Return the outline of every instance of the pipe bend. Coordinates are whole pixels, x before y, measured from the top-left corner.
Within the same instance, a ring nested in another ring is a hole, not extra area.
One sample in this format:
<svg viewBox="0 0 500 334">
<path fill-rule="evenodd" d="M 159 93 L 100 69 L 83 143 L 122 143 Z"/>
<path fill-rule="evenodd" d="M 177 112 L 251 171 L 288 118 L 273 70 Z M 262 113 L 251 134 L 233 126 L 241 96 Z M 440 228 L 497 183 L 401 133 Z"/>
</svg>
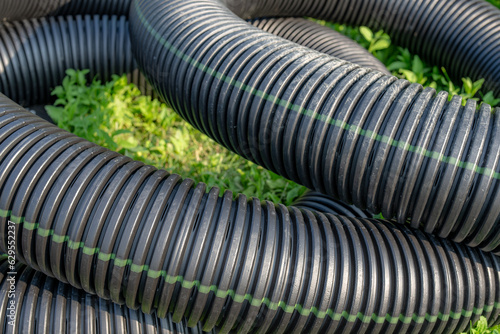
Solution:
<svg viewBox="0 0 500 334">
<path fill-rule="evenodd" d="M 470 101 L 463 107 L 456 97 L 449 102 L 445 93 L 436 94 L 432 88 L 423 89 L 417 84 L 409 85 L 404 81 L 318 53 L 250 26 L 229 10 L 226 6 L 261 16 L 272 15 L 282 10 L 284 15 L 314 15 L 318 17 L 338 18 L 342 12 L 346 21 L 354 20 L 354 9 L 345 9 L 341 0 L 334 9 L 321 0 L 292 2 L 191 0 L 133 0 L 130 17 L 132 46 L 139 66 L 161 95 L 180 114 L 218 142 L 244 157 L 298 183 L 373 212 L 382 212 L 386 218 L 394 218 L 401 224 L 412 218 L 412 226 L 419 226 L 428 232 L 497 252 L 500 216 L 495 207 L 500 171 L 496 153 L 500 144 L 500 138 L 495 135 L 499 115 L 484 104 L 476 111 L 476 102 Z M 423 30 L 417 14 L 405 14 L 410 23 L 409 33 Z M 360 23 L 369 22 L 377 12 L 358 13 Z M 459 121 L 466 113 L 473 123 Z M 446 24 L 436 34 L 446 34 Z M 480 5 L 471 0 L 468 9 Z"/>
</svg>

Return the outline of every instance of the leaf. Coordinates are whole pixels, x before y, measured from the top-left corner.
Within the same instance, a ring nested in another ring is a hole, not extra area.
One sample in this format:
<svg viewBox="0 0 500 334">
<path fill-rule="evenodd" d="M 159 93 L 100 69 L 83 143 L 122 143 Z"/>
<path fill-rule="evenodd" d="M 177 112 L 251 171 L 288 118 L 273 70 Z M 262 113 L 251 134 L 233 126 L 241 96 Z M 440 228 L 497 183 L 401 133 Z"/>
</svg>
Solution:
<svg viewBox="0 0 500 334">
<path fill-rule="evenodd" d="M 451 80 L 445 68 L 443 67 L 441 67 L 441 71 L 442 71 L 445 77 L 448 82 L 451 82 Z"/>
<path fill-rule="evenodd" d="M 290 186 L 291 181 L 290 183 L 286 185 L 290 187 L 290 190 L 287 191 L 286 198 L 286 205 L 290 205 L 300 196 L 306 191 L 306 188 L 301 186 L 302 187 L 297 187 L 292 185 Z"/>
<path fill-rule="evenodd" d="M 372 42 L 373 38 L 373 33 L 369 28 L 365 26 L 361 26 L 359 29 L 359 30 L 361 34 L 368 42 Z"/>
<path fill-rule="evenodd" d="M 54 103 L 54 105 L 64 105 L 66 104 L 66 100 L 62 98 L 58 98 Z"/>
<path fill-rule="evenodd" d="M 74 77 L 76 74 L 77 73 L 76 70 L 72 69 L 67 69 L 65 72 L 67 76 L 72 77 Z"/>
<path fill-rule="evenodd" d="M 400 69 L 407 69 L 407 64 L 404 62 L 400 61 L 396 61 L 387 66 L 387 67 L 389 71 L 399 70 Z"/>
<path fill-rule="evenodd" d="M 62 83 L 62 87 L 67 91 L 69 91 L 71 89 L 70 84 L 71 86 L 70 80 L 70 76 L 69 78 L 68 76 L 64 78 Z"/>
<path fill-rule="evenodd" d="M 54 95 L 58 97 L 58 98 L 62 98 L 64 95 L 64 90 L 62 86 L 57 86 L 51 93 L 51 95 Z"/>
<path fill-rule="evenodd" d="M 390 45 L 391 44 L 390 40 L 384 39 L 380 39 L 378 40 L 370 46 L 369 51 L 372 52 L 378 51 L 380 50 L 387 49 Z"/>
<path fill-rule="evenodd" d="M 101 147 L 102 146 L 106 147 L 112 150 L 117 150 L 118 146 L 119 146 L 107 132 L 102 130 L 103 129 L 97 129 L 96 131 L 96 135 L 100 140 Z"/>
<path fill-rule="evenodd" d="M 124 129 L 120 129 L 115 131 L 112 133 L 112 136 L 115 136 L 123 134 L 132 134 L 132 131 L 130 130 Z"/>
<path fill-rule="evenodd" d="M 490 334 L 491 332 L 492 331 L 488 330 L 488 326 L 487 319 L 483 316 L 481 316 L 477 323 L 472 326 L 472 324 L 471 323 L 471 328 L 469 332 L 471 334 Z"/>
<path fill-rule="evenodd" d="M 62 121 L 64 113 L 64 108 L 60 107 L 53 106 L 47 105 L 45 108 L 48 114 L 56 124 L 58 124 Z"/>
<path fill-rule="evenodd" d="M 481 88 L 485 80 L 486 79 L 481 79 L 479 80 L 478 80 L 472 84 L 472 90 L 471 95 L 474 96 L 477 94 L 477 93 Z"/>
<path fill-rule="evenodd" d="M 133 137 L 129 137 L 121 139 L 114 141 L 121 147 L 127 149 L 133 149 L 139 146 L 139 142 Z"/>
<path fill-rule="evenodd" d="M 464 89 L 467 94 L 471 94 L 473 88 L 471 87 L 473 86 L 472 81 L 470 78 L 462 78 L 463 85 Z"/>
<path fill-rule="evenodd" d="M 416 74 L 409 70 L 404 69 L 400 69 L 399 72 L 404 75 L 405 78 L 409 81 L 413 83 L 414 83 L 418 82 L 418 78 L 417 78 Z"/>
<path fill-rule="evenodd" d="M 500 103 L 500 98 L 495 98 L 493 93 L 494 92 L 490 91 L 486 94 L 485 95 L 481 94 L 483 102 L 488 104 L 494 107 Z"/>
<path fill-rule="evenodd" d="M 424 65 L 420 58 L 417 56 L 415 56 L 412 63 L 412 70 L 413 72 L 418 74 L 419 73 L 423 74 L 425 72 Z"/>
<path fill-rule="evenodd" d="M 83 71 L 79 71 L 76 76 L 77 80 L 77 83 L 82 86 L 86 85 L 87 81 L 86 76 L 87 73 Z"/>
</svg>

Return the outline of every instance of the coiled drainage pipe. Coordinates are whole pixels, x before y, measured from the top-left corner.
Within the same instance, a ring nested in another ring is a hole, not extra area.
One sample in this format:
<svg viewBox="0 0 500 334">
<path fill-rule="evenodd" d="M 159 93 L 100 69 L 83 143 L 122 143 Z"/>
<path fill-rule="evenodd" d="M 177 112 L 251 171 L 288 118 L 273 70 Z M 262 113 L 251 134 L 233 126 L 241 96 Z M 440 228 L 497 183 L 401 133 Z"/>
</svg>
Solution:
<svg viewBox="0 0 500 334">
<path fill-rule="evenodd" d="M 170 315 L 165 318 L 160 318 L 114 304 L 109 301 L 88 294 L 58 281 L 19 263 L 11 270 L 5 254 L 0 261 L 0 308 L 1 312 L 0 325 L 3 334 L 19 333 L 113 333 L 130 334 L 134 333 L 165 334 L 190 334 L 203 333 L 201 327 L 187 328 L 184 322 L 173 324 Z M 16 271 L 17 279 L 14 283 L 9 279 L 11 271 Z M 11 299 L 7 296 L 12 293 L 15 291 L 14 307 L 9 303 Z"/>
<path fill-rule="evenodd" d="M 312 21 L 301 18 L 268 18 L 266 19 L 255 19 L 250 21 L 252 25 L 262 30 L 284 38 L 288 40 L 326 54 L 366 67 L 374 69 L 385 74 L 391 74 L 382 63 L 358 44 L 349 38 L 327 27 L 322 26 Z"/>
<path fill-rule="evenodd" d="M 128 22 L 125 16 L 118 16 L 78 15 L 76 16 L 64 16 L 25 20 L 5 23 L 0 26 L 0 91 L 23 106 L 48 103 L 51 99 L 50 91 L 61 83 L 65 75 L 66 69 L 89 69 L 92 79 L 96 76 L 103 81 L 110 80 L 113 74 L 128 74 L 130 81 L 134 83 L 146 94 L 151 94 L 151 87 L 147 85 L 144 77 L 140 75 L 132 55 L 129 35 Z"/>
<path fill-rule="evenodd" d="M 432 88 L 423 89 L 420 85 L 353 65 L 297 45 L 249 26 L 216 0 L 137 0 L 132 3 L 130 20 L 133 49 L 140 68 L 159 93 L 183 118 L 227 148 L 287 178 L 343 201 L 404 223 L 411 217 L 411 227 L 500 254 L 500 187 L 500 117 L 485 103 L 477 110 L 477 102 L 469 100 L 464 108 L 459 97 L 448 102 L 446 91 L 436 94 Z M 274 15 L 282 9 L 285 15 L 308 15 L 342 20 L 339 12 L 349 1 L 227 1 L 243 17 Z M 405 11 L 401 15 L 418 23 L 409 31 L 400 31 L 399 37 L 414 40 L 414 35 L 422 34 L 419 39 L 439 37 L 456 40 L 455 31 L 444 25 L 425 35 L 428 27 Z M 350 14 L 359 23 L 371 23 L 371 12 L 355 14 L 355 10 L 369 9 L 375 3 L 368 0 L 364 6 L 352 6 Z M 479 14 L 486 8 L 498 16 L 500 11 L 477 1 L 467 1 L 468 11 L 475 7 Z M 435 51 L 450 57 L 455 45 L 443 51 L 438 43 Z M 452 24 L 464 25 L 469 18 L 457 17 Z M 426 4 L 434 1 L 405 1 L 409 5 Z M 465 1 L 443 1 L 454 8 Z M 477 25 L 474 20 L 464 31 L 475 31 Z M 449 11 L 438 11 L 432 14 L 447 17 Z M 483 65 L 479 56 L 470 64 Z M 491 22 L 493 27 L 500 23 L 499 19 Z M 490 71 L 500 70 L 496 64 Z"/>
<path fill-rule="evenodd" d="M 273 204 L 226 193 L 220 198 L 217 189 L 210 189 L 111 152 L 61 130 L 26 111 L 2 96 L 0 100 L 0 231 L 0 250 L 7 251 L 9 226 L 16 226 L 16 257 L 33 268 L 100 297 L 165 318 L 170 311 L 173 320 L 216 331 L 264 332 L 451 333 L 462 330 L 484 314 L 492 325 L 500 320 L 500 260 L 494 255 L 386 222 L 337 216 Z M 495 209 L 486 206 L 496 201 L 496 168 L 497 116 L 485 105 L 476 116 L 474 102 L 462 108 L 457 98 L 448 103 L 443 93 L 434 98 L 432 91 L 342 62 L 262 33 L 239 21 L 216 1 L 135 1 L 131 10 L 132 38 L 138 61 L 157 90 L 187 119 L 233 149 L 273 170 L 280 161 L 283 173 L 311 185 L 338 176 L 332 173 L 307 174 L 308 166 L 328 171 L 328 162 L 342 181 L 353 182 L 357 179 L 338 161 L 372 161 L 368 172 L 358 173 L 363 185 L 377 177 L 383 181 L 375 193 L 398 209 L 408 199 L 413 218 L 418 206 L 439 198 L 440 193 L 460 195 L 459 189 L 470 189 L 470 198 L 461 201 L 457 216 L 449 218 L 456 228 L 477 237 L 477 230 L 488 231 L 487 249 L 497 251 L 494 239 L 498 232 L 494 221 L 478 220 L 474 228 L 458 213 L 474 209 L 493 218 Z M 371 136 L 350 126 L 321 122 L 324 117 L 308 118 L 309 114 L 295 114 L 295 107 L 301 105 L 327 113 L 396 133 L 398 139 L 415 137 L 415 147 L 440 148 L 448 157 L 467 158 L 466 162 L 477 161 L 483 170 L 447 160 Z M 286 135 L 274 134 L 265 121 L 262 135 L 255 124 L 281 116 L 289 123 L 276 123 L 273 129 Z M 319 183 L 317 188 L 334 189 L 343 200 L 351 192 L 339 190 L 332 182 Z M 241 61 L 251 69 L 274 65 L 283 70 L 254 73 L 235 61 Z M 269 96 L 292 97 L 294 105 L 270 103 Z M 341 147 L 360 146 L 362 151 L 329 150 L 338 138 Z M 441 172 L 438 182 L 421 182 L 419 178 Z M 428 202 L 412 201 L 413 188 Z M 264 90 L 254 91 L 252 82 L 262 83 Z M 210 27 L 219 22 L 234 22 L 231 26 Z M 34 315 L 34 302 L 22 314 Z M 235 113 L 239 104 L 254 110 L 242 109 L 242 115 Z M 494 193 L 486 200 L 479 195 L 488 190 Z M 288 147 L 288 156 L 279 154 L 282 146 Z M 427 230 L 431 224 L 443 227 L 432 220 L 425 220 Z M 393 181 L 403 196 L 388 186 Z M 241 81 L 231 81 L 236 74 L 242 74 Z M 318 164 L 304 164 L 311 156 Z M 280 124 L 292 124 L 290 129 L 281 129 Z M 407 156 L 408 171 L 402 168 Z M 385 158 L 394 165 L 384 166 Z M 405 124 L 400 130 L 392 124 Z M 226 44 L 239 40 L 241 45 Z M 426 189 L 436 183 L 437 189 Z"/>
<path fill-rule="evenodd" d="M 131 1 L 129 0 L 40 0 L 36 1 L 30 0 L 3 0 L 0 6 L 2 19 L 11 21 L 29 18 L 48 16 L 54 16 L 94 14 L 105 15 L 105 14 L 124 15 L 128 14 Z"/>
<path fill-rule="evenodd" d="M 196 326 L 200 321 L 204 330 L 212 330 L 217 324 L 219 332 L 238 331 L 286 332 L 299 331 L 322 333 L 335 331 L 364 333 L 415 332 L 454 332 L 464 328 L 482 313 L 493 323 L 499 321 L 500 279 L 500 260 L 497 256 L 431 237 L 423 233 L 381 222 L 343 217 L 274 205 L 239 196 L 234 202 L 230 192 L 218 198 L 219 189 L 205 190 L 205 186 L 138 163 L 67 133 L 2 99 L 0 113 L 0 166 L 0 208 L 10 208 L 10 212 L 2 211 L 0 227 L 5 232 L 10 220 L 15 224 L 18 259 L 50 276 L 103 298 L 164 317 L 171 311 L 174 322 L 186 318 L 188 326 Z M 6 239 L 1 239 L 0 249 L 7 250 Z"/>
<path fill-rule="evenodd" d="M 6 22 L 0 26 L 0 91 L 7 96 L 23 106 L 45 104 L 51 101 L 50 91 L 61 83 L 68 68 L 79 69 L 89 69 L 91 78 L 96 76 L 102 81 L 110 80 L 113 74 L 127 74 L 129 81 L 137 85 L 145 95 L 155 95 L 143 76 L 139 72 L 132 55 L 129 32 L 128 21 L 125 16 L 76 15 L 31 19 L 12 22 Z M 382 71 L 388 72 L 383 65 L 358 44 L 334 31 L 307 20 L 298 18 L 288 18 L 284 19 L 270 19 L 253 21 L 254 25 L 259 25 L 262 29 L 333 56 Z"/>
</svg>

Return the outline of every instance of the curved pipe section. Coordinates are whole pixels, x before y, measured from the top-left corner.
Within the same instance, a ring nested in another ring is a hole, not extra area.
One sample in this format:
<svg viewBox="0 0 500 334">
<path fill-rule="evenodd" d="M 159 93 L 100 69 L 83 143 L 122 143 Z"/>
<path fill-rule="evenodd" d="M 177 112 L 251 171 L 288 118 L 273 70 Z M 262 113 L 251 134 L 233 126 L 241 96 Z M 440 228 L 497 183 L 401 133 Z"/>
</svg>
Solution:
<svg viewBox="0 0 500 334">
<path fill-rule="evenodd" d="M 177 324 L 173 323 L 170 314 L 165 318 L 159 318 L 154 315 L 150 315 L 118 305 L 92 295 L 85 294 L 82 290 L 77 289 L 49 277 L 18 262 L 11 270 L 7 255 L 3 255 L 0 261 L 0 329 L 4 334 L 17 333 L 62 333 L 85 334 L 145 334 L 202 334 L 203 332 L 200 326 L 189 329 L 184 321 Z M 17 280 L 12 280 L 12 272 L 16 273 Z"/>
<path fill-rule="evenodd" d="M 110 15 L 128 15 L 131 0 L 40 0 L 3 0 L 0 4 L 0 11 L 1 15 L 4 20 L 13 21 L 28 18 L 34 18 L 48 16 L 79 15 L 89 14 Z"/>
<path fill-rule="evenodd" d="M 382 212 L 383 216 L 404 223 L 411 217 L 411 227 L 420 227 L 427 232 L 488 251 L 500 253 L 500 207 L 496 204 L 500 199 L 499 183 L 500 175 L 500 116 L 484 103 L 479 107 L 470 99 L 464 107 L 459 96 L 449 101 L 447 92 L 436 94 L 434 90 L 351 64 L 308 49 L 249 26 L 216 0 L 134 0 L 130 18 L 132 43 L 139 66 L 159 93 L 185 119 L 221 144 L 244 157 L 303 185 L 373 212 Z M 296 11 L 286 13 L 326 15 L 299 8 L 303 1 L 296 1 Z M 327 8 L 314 0 L 306 8 Z M 265 16 L 265 4 L 264 9 L 254 8 L 255 12 Z M 253 7 L 261 2 L 251 2 Z"/>
<path fill-rule="evenodd" d="M 498 38 L 500 27 L 500 11 L 488 2 L 481 0 L 457 0 L 447 1 L 425 0 L 421 1 L 409 0 L 390 1 L 370 0 L 286 0 L 274 1 L 258 0 L 254 1 L 242 0 L 221 0 L 216 2 L 224 4 L 239 16 L 245 19 L 274 16 L 304 16 L 357 26 L 364 25 L 376 30 L 383 29 L 397 45 L 405 46 L 433 64 L 443 66 L 460 82 L 461 78 L 468 76 L 476 80 L 482 78 L 486 80 L 484 86 L 487 90 L 493 90 L 496 96 L 500 95 L 500 44 Z"/>
<path fill-rule="evenodd" d="M 348 205 L 342 202 L 336 200 L 326 195 L 312 191 L 307 191 L 291 205 L 301 209 L 306 209 L 311 211 L 315 211 L 348 217 L 359 218 L 373 218 L 374 215 L 364 210 L 362 210 L 352 205 Z"/>
<path fill-rule="evenodd" d="M 415 230 L 385 222 L 344 217 L 275 205 L 240 195 L 234 200 L 230 192 L 219 198 L 217 188 L 207 190 L 206 186 L 131 160 L 63 131 L 15 105 L 3 96 L 0 101 L 0 205 L 0 250 L 7 252 L 7 231 L 14 226 L 18 260 L 52 277 L 105 299 L 163 317 L 170 312 L 175 323 L 185 318 L 189 326 L 197 326 L 199 321 L 204 331 L 216 328 L 221 334 L 235 330 L 244 333 L 256 331 L 279 333 L 302 331 L 313 333 L 342 332 L 348 333 L 433 332 L 453 333 L 464 329 L 482 314 L 493 324 L 500 320 L 500 259 L 494 255 L 436 238 Z"/>
<path fill-rule="evenodd" d="M 129 34 L 128 19 L 124 16 L 103 16 L 77 15 L 42 18 L 3 23 L 0 27 L 0 91 L 23 106 L 49 103 L 51 100 L 50 91 L 61 83 L 65 75 L 66 69 L 89 69 L 91 78 L 96 77 L 103 81 L 110 80 L 113 74 L 128 74 L 129 81 L 135 84 L 146 94 L 153 94 L 151 87 L 139 72 L 132 54 Z"/>
<path fill-rule="evenodd" d="M 249 21 L 252 25 L 262 30 L 309 48 L 341 59 L 362 66 L 374 69 L 385 74 L 391 74 L 387 69 L 384 64 L 357 43 L 349 38 L 327 27 L 318 24 L 312 21 L 301 18 L 266 18 L 264 19 L 256 19 Z"/>
<path fill-rule="evenodd" d="M 114 74 L 128 74 L 129 81 L 135 84 L 144 94 L 156 96 L 142 74 L 138 70 L 132 55 L 129 32 L 128 21 L 125 16 L 76 15 L 42 18 L 2 23 L 0 27 L 0 91 L 7 96 L 23 106 L 46 104 L 51 101 L 50 93 L 53 88 L 61 83 L 67 69 L 89 69 L 91 78 L 96 77 L 105 83 Z M 388 73 L 382 64 L 359 45 L 331 29 L 323 27 L 313 22 L 297 18 L 279 19 L 255 20 L 253 24 L 266 31 L 289 39 L 300 44 L 348 61 L 371 67 Z"/>
</svg>

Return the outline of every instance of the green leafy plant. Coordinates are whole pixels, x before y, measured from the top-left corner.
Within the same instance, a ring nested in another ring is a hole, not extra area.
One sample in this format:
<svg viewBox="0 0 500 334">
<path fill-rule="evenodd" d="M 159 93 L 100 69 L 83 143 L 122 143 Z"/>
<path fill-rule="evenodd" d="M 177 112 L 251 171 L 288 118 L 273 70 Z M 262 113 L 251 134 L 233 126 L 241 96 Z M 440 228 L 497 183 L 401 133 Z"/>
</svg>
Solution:
<svg viewBox="0 0 500 334">
<path fill-rule="evenodd" d="M 412 54 L 408 49 L 392 45 L 390 36 L 385 33 L 381 30 L 375 33 L 367 27 L 362 26 L 358 28 L 335 24 L 323 21 L 315 20 L 315 22 L 329 27 L 338 31 L 356 41 L 385 64 L 392 74 L 405 79 L 413 83 L 417 83 L 421 84 L 425 87 L 431 87 L 439 91 L 446 91 L 450 94 L 449 99 L 456 95 L 460 95 L 463 99 L 463 105 L 469 99 L 487 103 L 494 107 L 500 104 L 500 99 L 497 99 L 492 92 L 483 93 L 481 90 L 484 80 L 473 81 L 469 78 L 462 78 L 461 84 L 453 81 L 449 76 L 445 68 L 436 66 L 430 66 L 417 55 Z"/>
<path fill-rule="evenodd" d="M 489 93 L 483 94 L 480 91 L 481 98 L 483 102 L 488 104 L 492 106 L 497 106 L 500 102 L 500 98 L 495 98 L 493 92 L 491 91 L 487 92 Z"/>
<path fill-rule="evenodd" d="M 485 317 L 481 316 L 479 321 L 474 325 L 471 324 L 471 329 L 466 333 L 461 333 L 464 334 L 500 334 L 500 325 L 489 328 L 488 327 L 487 319 Z"/>
<path fill-rule="evenodd" d="M 391 44 L 391 40 L 389 36 L 383 30 L 377 31 L 379 32 L 373 33 L 368 27 L 362 26 L 358 30 L 368 43 L 368 51 L 376 56 L 376 51 L 387 49 Z"/>
<path fill-rule="evenodd" d="M 460 95 L 463 97 L 464 104 L 467 99 L 471 99 L 478 100 L 480 99 L 475 97 L 481 88 L 485 80 L 483 79 L 473 82 L 470 78 L 466 77 L 468 78 L 462 78 L 463 85 L 462 92 Z"/>
<path fill-rule="evenodd" d="M 136 86 L 127 82 L 126 76 L 114 76 L 110 82 L 102 83 L 96 79 L 87 81 L 88 71 L 68 70 L 62 84 L 54 89 L 52 94 L 57 96 L 54 106 L 48 106 L 47 111 L 58 126 L 95 143 L 128 156 L 132 158 L 207 184 L 221 188 L 221 192 L 227 189 L 253 197 L 289 205 L 295 199 L 303 193 L 306 189 L 242 158 L 219 145 L 186 123 L 170 108 L 161 102 L 142 95 Z"/>
</svg>

